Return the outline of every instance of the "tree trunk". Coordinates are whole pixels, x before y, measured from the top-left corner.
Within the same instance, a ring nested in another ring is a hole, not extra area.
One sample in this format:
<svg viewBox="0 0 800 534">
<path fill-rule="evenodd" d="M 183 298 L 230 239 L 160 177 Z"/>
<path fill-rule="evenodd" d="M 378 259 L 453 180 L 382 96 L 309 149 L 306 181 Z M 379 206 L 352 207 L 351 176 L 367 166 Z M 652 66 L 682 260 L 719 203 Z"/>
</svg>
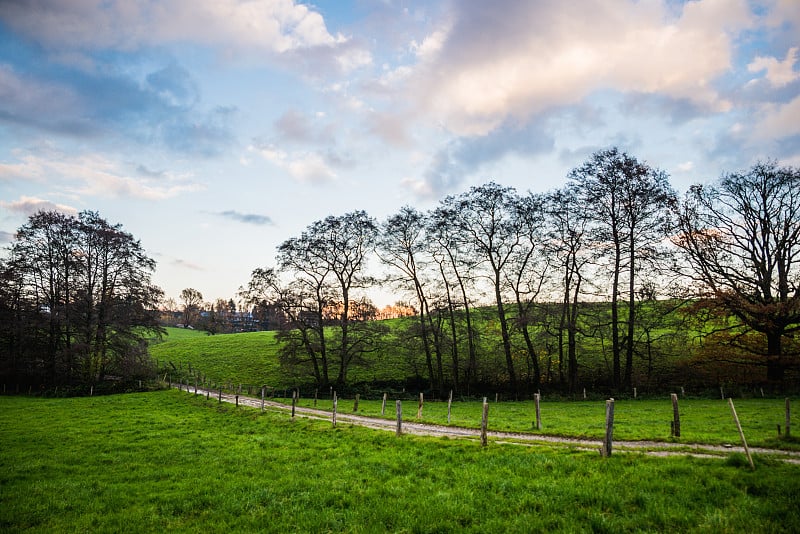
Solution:
<svg viewBox="0 0 800 534">
<path fill-rule="evenodd" d="M 629 266 L 628 301 L 628 313 L 627 332 L 625 341 L 626 353 L 626 364 L 624 374 L 624 386 L 626 390 L 630 390 L 632 383 L 633 354 L 634 348 L 633 343 L 634 337 L 635 315 L 635 243 L 632 229 L 629 245 Z"/>
<path fill-rule="evenodd" d="M 784 373 L 785 367 L 781 359 L 782 343 L 782 336 L 780 332 L 770 332 L 766 334 L 767 336 L 768 349 L 767 360 L 767 377 L 768 381 L 773 382 L 782 383 L 784 379 Z"/>
<path fill-rule="evenodd" d="M 500 289 L 500 273 L 496 270 L 495 277 L 495 292 L 498 317 L 500 322 L 503 345 L 510 385 L 513 392 L 517 394 L 517 380 L 511 350 L 510 337 L 509 335 L 507 322 Z"/>
<path fill-rule="evenodd" d="M 430 380 L 432 384 L 436 383 L 432 361 L 432 356 L 428 334 L 426 318 L 427 313 L 429 317 L 429 312 L 427 302 L 421 295 L 418 298 L 420 306 L 420 315 L 419 315 L 421 334 L 425 356 L 426 365 L 428 370 Z"/>
<path fill-rule="evenodd" d="M 541 372 L 537 354 L 532 341 L 528 328 L 528 314 L 521 300 L 519 292 L 516 292 L 516 300 L 519 319 L 520 317 L 520 326 L 526 346 L 527 352 L 533 366 L 533 389 L 538 389 L 541 382 Z"/>
<path fill-rule="evenodd" d="M 613 385 L 615 389 L 619 390 L 621 383 L 621 376 L 620 355 L 621 355 L 619 335 L 619 314 L 617 297 L 618 291 L 618 284 L 619 274 L 617 261 L 615 265 L 614 280 L 612 288 L 611 311 L 612 343 L 613 377 Z"/>
</svg>

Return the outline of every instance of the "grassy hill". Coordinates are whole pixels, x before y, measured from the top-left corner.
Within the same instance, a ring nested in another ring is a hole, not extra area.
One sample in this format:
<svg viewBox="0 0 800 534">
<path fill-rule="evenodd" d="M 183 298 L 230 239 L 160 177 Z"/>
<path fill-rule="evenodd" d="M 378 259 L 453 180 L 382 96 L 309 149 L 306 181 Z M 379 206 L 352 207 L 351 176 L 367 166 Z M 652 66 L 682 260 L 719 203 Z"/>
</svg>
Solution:
<svg viewBox="0 0 800 534">
<path fill-rule="evenodd" d="M 210 336 L 202 332 L 167 327 L 167 334 L 162 341 L 153 343 L 150 348 L 151 356 L 157 361 L 160 372 L 169 374 L 177 379 L 188 375 L 205 377 L 211 384 L 239 384 L 257 386 L 266 385 L 278 389 L 304 386 L 311 387 L 314 378 L 305 370 L 294 372 L 281 367 L 278 358 L 278 344 L 275 339 L 276 332 L 270 331 L 219 335 Z M 384 350 L 354 368 L 348 377 L 351 384 L 380 383 L 399 383 L 414 375 L 414 369 L 422 371 L 420 359 L 415 356 L 412 363 L 396 351 Z M 336 378 L 336 366 L 332 361 L 331 379 Z"/>
<path fill-rule="evenodd" d="M 213 383 L 229 382 L 233 384 L 267 385 L 283 387 L 285 379 L 277 360 L 277 345 L 272 331 L 209 336 L 205 332 L 173 328 L 168 328 L 164 340 L 151 345 L 150 350 L 151 356 L 156 360 L 161 371 L 172 374 L 176 378 L 192 371 L 206 378 Z"/>
</svg>

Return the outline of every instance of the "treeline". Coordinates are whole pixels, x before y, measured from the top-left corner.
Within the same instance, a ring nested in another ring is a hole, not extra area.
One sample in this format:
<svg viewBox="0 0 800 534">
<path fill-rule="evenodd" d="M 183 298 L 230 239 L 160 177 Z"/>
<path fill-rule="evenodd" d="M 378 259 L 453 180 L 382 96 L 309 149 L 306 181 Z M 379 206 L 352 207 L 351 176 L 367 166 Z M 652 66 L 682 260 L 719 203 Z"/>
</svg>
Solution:
<svg viewBox="0 0 800 534">
<path fill-rule="evenodd" d="M 156 322 L 156 311 L 163 292 L 150 281 L 156 263 L 146 255 L 140 243 L 117 224 L 111 224 L 94 212 L 86 211 L 74 216 L 53 212 L 41 212 L 34 215 L 18 231 L 7 258 L 0 260 L 0 377 L 7 382 L 40 386 L 93 384 L 110 378 L 119 381 L 151 377 L 153 369 L 148 356 L 145 338 L 162 331 Z"/>
<path fill-rule="evenodd" d="M 565 187 L 543 194 L 525 193 L 491 182 L 441 200 L 436 208 L 425 212 L 407 205 L 380 223 L 361 210 L 317 221 L 279 246 L 275 267 L 256 269 L 243 294 L 252 305 L 281 310 L 281 359 L 286 367 L 305 374 L 319 386 L 344 385 L 353 366 L 381 365 L 371 357 L 391 342 L 396 350 L 425 355 L 423 374 L 432 390 L 465 392 L 489 384 L 518 394 L 537 390 L 545 383 L 573 392 L 590 380 L 618 391 L 676 377 L 684 382 L 694 370 L 698 381 L 713 385 L 739 379 L 779 386 L 796 370 L 798 347 L 793 335 L 800 327 L 800 172 L 770 162 L 757 164 L 746 172 L 726 174 L 716 184 L 696 185 L 680 199 L 662 171 L 614 148 L 595 153 L 584 164 L 570 171 Z M 394 291 L 417 309 L 417 314 L 398 331 L 376 322 L 355 321 L 353 311 L 375 285 Z M 387 275 L 376 278 L 366 264 L 375 254 Z"/>
<path fill-rule="evenodd" d="M 797 384 L 800 309 L 800 170 L 762 162 L 743 172 L 726 174 L 713 184 L 698 184 L 679 199 L 664 172 L 614 148 L 597 152 L 569 173 L 564 187 L 542 194 L 525 193 L 491 182 L 445 198 L 427 212 L 407 205 L 380 222 L 361 210 L 319 220 L 278 246 L 275 266 L 256 269 L 239 296 L 246 304 L 220 300 L 205 310 L 201 292 L 188 288 L 181 295 L 183 309 L 165 304 L 161 290 L 150 282 L 155 265 L 134 237 L 90 211 L 71 216 L 53 212 L 36 213 L 20 228 L 0 265 L 0 376 L 33 384 L 90 383 L 105 379 L 145 376 L 152 371 L 144 342 L 165 324 L 202 324 L 212 332 L 247 330 L 266 323 L 279 330 L 280 358 L 286 371 L 319 387 L 346 386 L 354 369 L 361 378 L 390 350 L 408 364 L 404 373 L 438 394 L 475 392 L 489 387 L 520 395 L 548 386 L 572 393 L 587 385 L 625 392 L 634 387 L 688 383 L 713 386 L 729 380 L 780 387 Z M 395 309 L 417 311 L 390 327 L 378 317 L 367 295 L 376 287 L 396 293 L 403 304 Z"/>
</svg>

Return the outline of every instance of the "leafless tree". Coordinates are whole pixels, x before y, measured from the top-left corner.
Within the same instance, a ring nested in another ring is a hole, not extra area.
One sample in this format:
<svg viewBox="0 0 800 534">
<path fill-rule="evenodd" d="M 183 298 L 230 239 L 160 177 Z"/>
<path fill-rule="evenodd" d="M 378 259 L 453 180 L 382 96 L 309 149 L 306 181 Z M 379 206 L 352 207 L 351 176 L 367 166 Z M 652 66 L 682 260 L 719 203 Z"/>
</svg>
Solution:
<svg viewBox="0 0 800 534">
<path fill-rule="evenodd" d="M 611 280 L 610 292 L 613 365 L 613 379 L 615 388 L 630 388 L 633 368 L 636 282 L 641 262 L 656 259 L 656 247 L 668 234 L 669 211 L 675 202 L 675 195 L 669 184 L 666 174 L 615 148 L 595 152 L 586 163 L 570 172 L 570 181 L 579 193 L 580 199 L 587 207 L 592 223 L 593 236 L 596 243 L 604 247 L 610 260 Z M 627 308 L 626 326 L 620 318 L 620 303 L 623 293 L 623 284 L 627 281 L 624 304 Z M 621 357 L 624 350 L 625 354 L 624 378 L 622 375 Z"/>
<path fill-rule="evenodd" d="M 726 174 L 713 186 L 694 185 L 688 192 L 678 211 L 679 233 L 673 242 L 682 249 L 691 268 L 691 276 L 702 285 L 703 294 L 739 320 L 746 329 L 760 333 L 766 337 L 766 346 L 762 353 L 767 370 L 767 379 L 776 382 L 783 380 L 786 369 L 795 363 L 796 355 L 786 354 L 783 349 L 784 339 L 800 330 L 800 184 L 800 169 L 780 166 L 773 162 L 759 162 L 746 172 Z"/>
</svg>

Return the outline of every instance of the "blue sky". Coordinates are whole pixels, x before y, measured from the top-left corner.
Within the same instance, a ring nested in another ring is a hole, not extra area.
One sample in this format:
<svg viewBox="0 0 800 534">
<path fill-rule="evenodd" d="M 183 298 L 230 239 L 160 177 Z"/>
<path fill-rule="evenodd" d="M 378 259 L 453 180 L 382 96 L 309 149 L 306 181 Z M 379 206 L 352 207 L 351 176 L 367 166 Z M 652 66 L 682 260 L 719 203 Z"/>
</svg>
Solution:
<svg viewBox="0 0 800 534">
<path fill-rule="evenodd" d="M 593 151 L 614 145 L 667 172 L 676 190 L 746 168 L 759 159 L 774 159 L 785 165 L 800 166 L 800 3 L 795 0 L 720 0 L 450 1 L 332 0 L 304 3 L 291 0 L 5 0 L 0 3 L 0 246 L 38 209 L 93 210 L 135 235 L 158 264 L 155 280 L 173 299 L 187 286 L 200 290 L 208 301 L 232 297 L 254 268 L 273 265 L 276 246 L 318 219 L 363 208 L 380 221 L 407 203 L 426 210 L 443 197 L 491 180 L 525 191 L 545 191 L 562 185 L 569 170 L 582 164 Z M 391 303 L 393 295 L 376 296 L 377 304 Z"/>
</svg>

